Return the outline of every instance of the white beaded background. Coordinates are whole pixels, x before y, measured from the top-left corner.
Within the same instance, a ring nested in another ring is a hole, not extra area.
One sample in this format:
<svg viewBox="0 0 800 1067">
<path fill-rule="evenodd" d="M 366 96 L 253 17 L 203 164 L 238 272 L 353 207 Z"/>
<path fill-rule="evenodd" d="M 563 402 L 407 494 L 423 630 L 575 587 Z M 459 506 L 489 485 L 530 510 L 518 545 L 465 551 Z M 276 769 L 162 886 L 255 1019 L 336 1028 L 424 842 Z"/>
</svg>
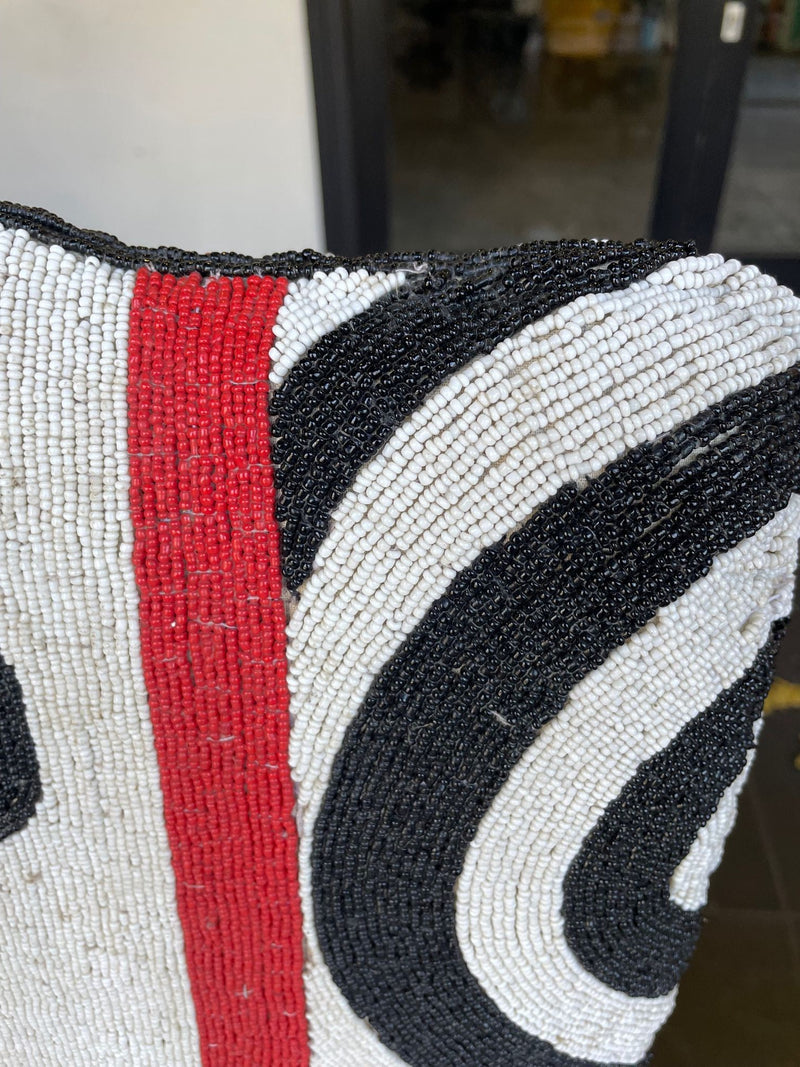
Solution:
<svg viewBox="0 0 800 1067">
<path fill-rule="evenodd" d="M 24 231 L 0 230 L 0 557 L 0 650 L 18 676 L 41 770 L 43 796 L 29 824 L 0 843 L 0 1054 L 3 1063 L 49 1067 L 161 1067 L 199 1064 L 199 1043 L 185 963 L 146 691 L 140 666 L 138 596 L 131 559 L 133 532 L 129 516 L 127 440 L 128 316 L 135 274 L 31 241 Z"/>
</svg>

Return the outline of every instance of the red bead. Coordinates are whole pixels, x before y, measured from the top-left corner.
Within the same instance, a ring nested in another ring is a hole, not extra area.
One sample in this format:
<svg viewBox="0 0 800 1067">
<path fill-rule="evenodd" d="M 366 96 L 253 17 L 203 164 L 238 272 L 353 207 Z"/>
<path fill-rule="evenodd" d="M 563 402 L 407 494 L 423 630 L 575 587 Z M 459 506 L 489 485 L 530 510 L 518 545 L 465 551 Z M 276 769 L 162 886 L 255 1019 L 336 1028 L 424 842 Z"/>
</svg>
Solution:
<svg viewBox="0 0 800 1067">
<path fill-rule="evenodd" d="M 189 970 L 205 1067 L 232 1067 L 244 1063 L 304 1067 L 308 1060 L 302 979 L 302 945 L 292 787 L 288 765 L 289 728 L 284 619 L 267 407 L 271 332 L 288 283 L 267 277 L 202 279 L 196 273 L 179 279 L 141 269 L 135 284 L 130 323 L 129 439 L 135 571 L 139 588 L 142 654 Z"/>
</svg>

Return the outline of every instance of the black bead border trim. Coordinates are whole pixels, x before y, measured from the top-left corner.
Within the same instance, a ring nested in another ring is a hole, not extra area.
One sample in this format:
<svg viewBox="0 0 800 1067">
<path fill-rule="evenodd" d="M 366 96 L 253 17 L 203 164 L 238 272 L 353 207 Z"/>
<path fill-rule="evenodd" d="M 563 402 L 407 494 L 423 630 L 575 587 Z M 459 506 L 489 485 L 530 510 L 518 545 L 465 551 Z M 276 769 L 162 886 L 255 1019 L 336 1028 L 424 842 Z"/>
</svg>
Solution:
<svg viewBox="0 0 800 1067">
<path fill-rule="evenodd" d="M 56 244 L 70 252 L 94 256 L 116 267 L 131 269 L 146 267 L 164 273 L 187 275 L 191 273 L 237 275 L 265 274 L 293 279 L 310 276 L 317 271 L 329 272 L 339 267 L 351 270 L 365 268 L 370 271 L 408 270 L 414 272 L 443 271 L 457 277 L 472 269 L 482 274 L 493 267 L 523 261 L 546 250 L 579 246 L 579 241 L 539 242 L 507 248 L 461 253 L 435 251 L 425 252 L 378 253 L 357 257 L 342 257 L 324 254 L 310 249 L 253 257 L 235 253 L 199 253 L 168 246 L 153 247 L 131 246 L 104 232 L 80 228 L 43 209 L 0 201 L 0 224 L 9 228 L 24 229 L 35 239 L 47 244 Z M 616 251 L 650 246 L 679 247 L 681 251 L 666 258 L 695 254 L 694 243 L 648 242 L 643 239 L 632 243 L 600 242 L 612 256 Z"/>
</svg>

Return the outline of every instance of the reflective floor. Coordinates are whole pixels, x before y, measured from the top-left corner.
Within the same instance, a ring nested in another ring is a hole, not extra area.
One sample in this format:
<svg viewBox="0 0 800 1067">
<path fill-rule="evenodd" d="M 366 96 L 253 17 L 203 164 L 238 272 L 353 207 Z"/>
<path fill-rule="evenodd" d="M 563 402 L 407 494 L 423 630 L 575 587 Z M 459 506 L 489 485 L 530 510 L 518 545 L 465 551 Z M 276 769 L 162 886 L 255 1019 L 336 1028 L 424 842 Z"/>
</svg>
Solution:
<svg viewBox="0 0 800 1067">
<path fill-rule="evenodd" d="M 670 60 L 660 56 L 638 64 L 619 58 L 591 64 L 543 55 L 532 70 L 521 70 L 517 84 L 503 93 L 484 82 L 452 78 L 435 92 L 402 84 L 394 97 L 394 152 L 392 240 L 394 248 L 459 248 L 490 247 L 540 239 L 595 236 L 633 239 L 646 233 L 660 144 Z"/>
<path fill-rule="evenodd" d="M 800 55 L 757 54 L 750 59 L 744 88 L 738 127 L 718 221 L 715 244 L 722 251 L 730 250 L 773 255 L 800 255 Z"/>
</svg>

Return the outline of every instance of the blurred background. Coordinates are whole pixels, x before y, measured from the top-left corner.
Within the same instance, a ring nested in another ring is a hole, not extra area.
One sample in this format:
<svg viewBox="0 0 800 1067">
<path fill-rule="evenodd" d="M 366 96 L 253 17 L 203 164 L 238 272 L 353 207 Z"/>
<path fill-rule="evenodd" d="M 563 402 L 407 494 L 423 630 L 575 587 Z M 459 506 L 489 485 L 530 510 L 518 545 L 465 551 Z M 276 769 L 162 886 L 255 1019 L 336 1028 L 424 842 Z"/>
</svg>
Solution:
<svg viewBox="0 0 800 1067">
<path fill-rule="evenodd" d="M 679 0 L 397 0 L 384 4 L 362 0 L 308 1 L 328 242 L 337 249 L 497 246 L 531 240 L 590 235 L 632 239 L 638 236 L 693 237 L 700 247 L 755 261 L 785 282 L 800 286 L 800 5 L 794 0 L 703 1 Z"/>
<path fill-rule="evenodd" d="M 652 231 L 684 231 L 721 251 L 774 257 L 800 254 L 800 5 L 792 0 L 749 5 L 737 4 L 683 4 L 671 0 L 399 0 L 389 21 L 390 235 L 395 246 L 509 244 L 533 239 L 595 235 L 632 239 Z M 682 203 L 676 212 L 674 176 L 664 189 L 665 171 L 679 171 Z M 727 42 L 721 39 L 723 17 L 728 19 Z"/>
<path fill-rule="evenodd" d="M 258 254 L 308 245 L 350 255 L 377 249 L 471 248 L 566 237 L 675 237 L 752 262 L 800 291 L 800 0 L 241 0 L 227 6 L 210 0 L 139 0 L 120 6 L 101 0 L 2 0 L 0 12 L 0 198 L 48 208 L 78 225 L 113 232 L 127 242 Z M 652 1067 L 798 1067 L 800 1051 L 800 622 L 785 641 L 760 748 L 723 864 L 714 877 L 700 948 L 681 987 L 677 1010 L 658 1039 Z"/>
</svg>

